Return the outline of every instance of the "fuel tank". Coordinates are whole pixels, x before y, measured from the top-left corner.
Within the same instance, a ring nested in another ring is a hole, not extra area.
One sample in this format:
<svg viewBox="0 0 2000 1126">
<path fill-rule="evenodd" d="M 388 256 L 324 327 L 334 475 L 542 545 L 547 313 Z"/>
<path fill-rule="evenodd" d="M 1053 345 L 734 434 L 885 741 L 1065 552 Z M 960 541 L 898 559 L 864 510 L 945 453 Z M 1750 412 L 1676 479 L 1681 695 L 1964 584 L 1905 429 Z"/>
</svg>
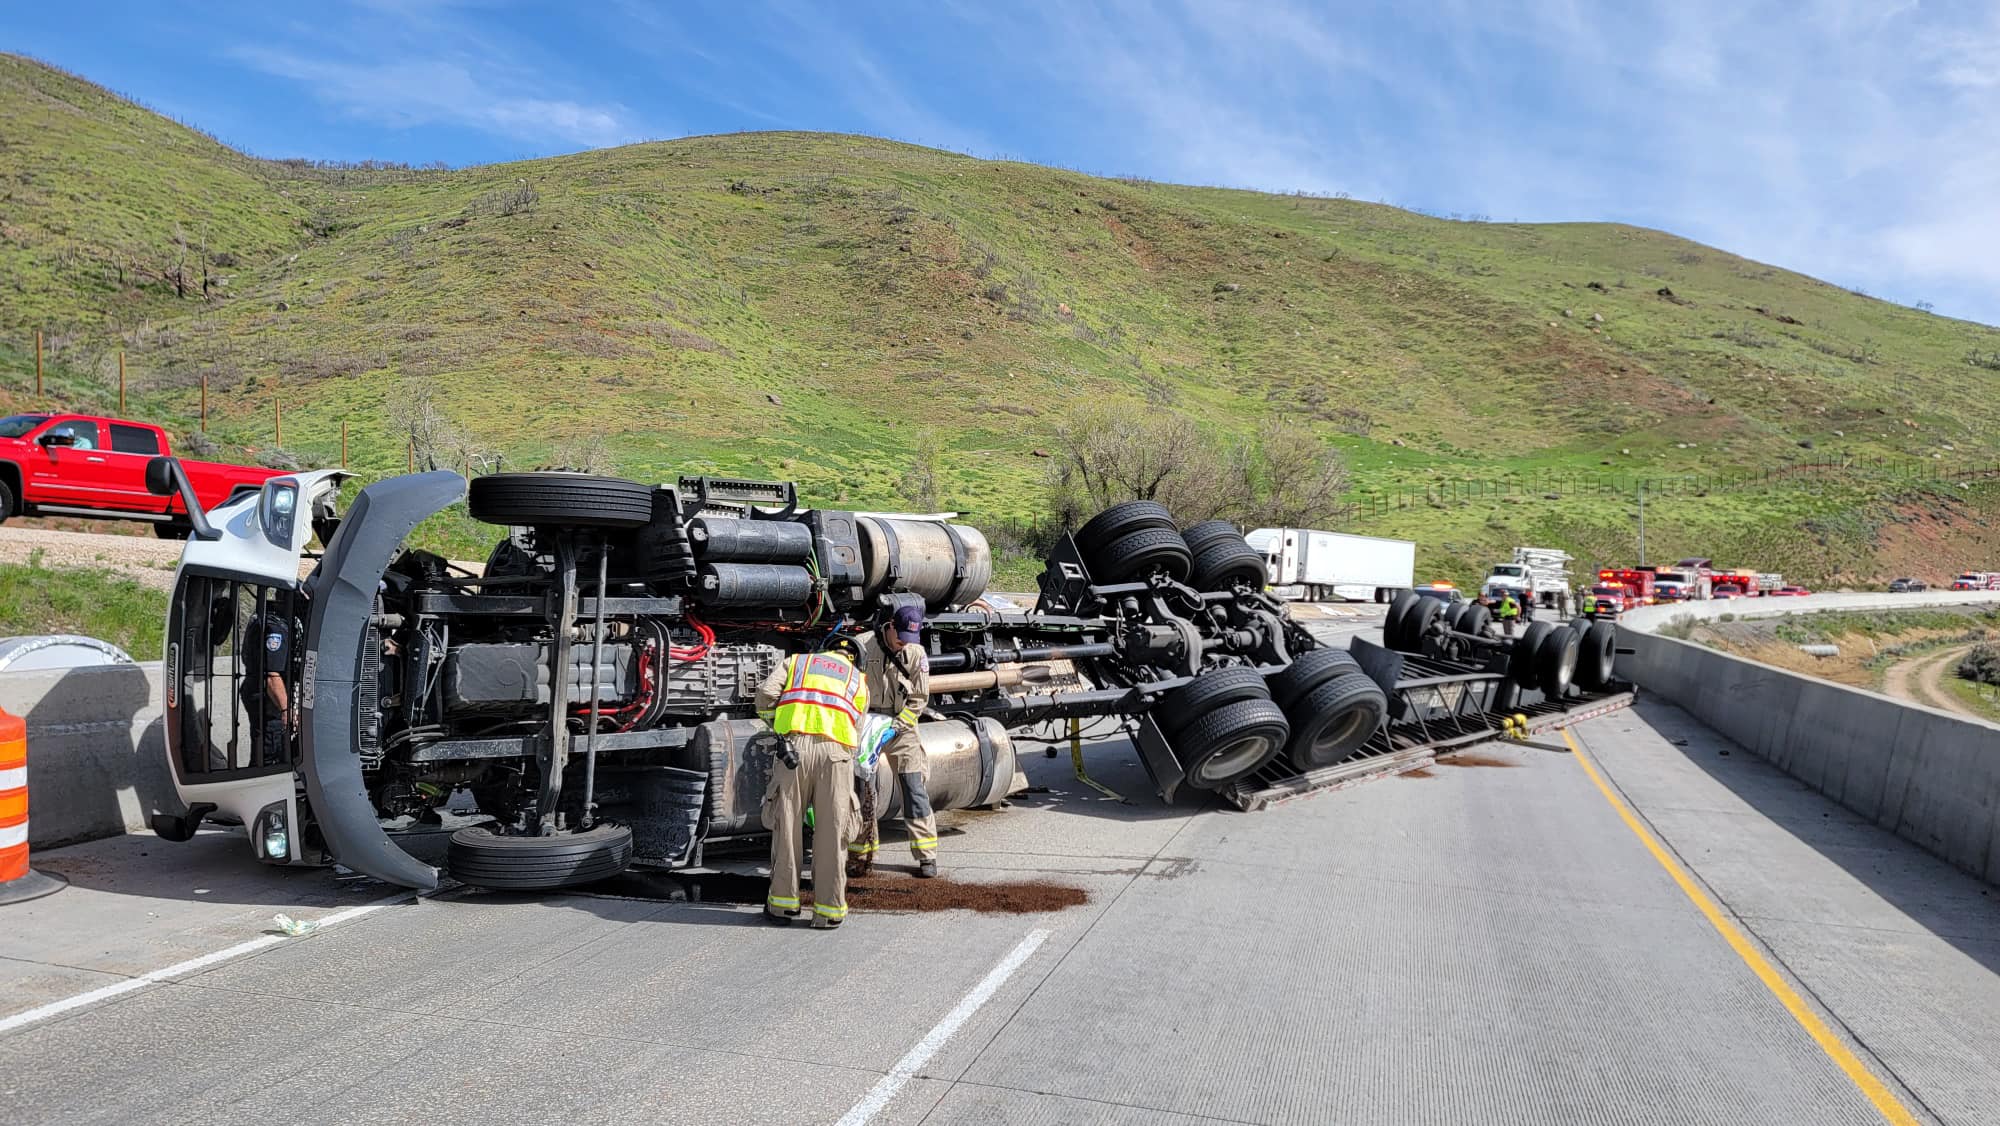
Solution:
<svg viewBox="0 0 2000 1126">
<path fill-rule="evenodd" d="M 771 776 L 773 744 L 780 738 L 761 719 L 724 719 L 700 725 L 688 747 L 684 767 L 709 773 L 706 840 L 761 835 L 768 831 L 761 818 L 762 801 Z M 929 760 L 928 792 L 934 809 L 960 809 L 995 804 L 1028 785 L 1017 764 L 1012 740 L 998 721 L 983 717 L 974 722 L 947 720 L 920 723 L 918 730 Z M 873 780 L 878 819 L 899 813 L 901 799 L 886 755 L 878 758 Z"/>
<path fill-rule="evenodd" d="M 936 611 L 965 606 L 982 595 L 992 577 L 992 551 L 982 533 L 971 527 L 940 522 L 868 516 L 856 518 L 865 588 L 869 595 L 893 591 L 908 591 L 922 596 L 929 610 Z"/>
</svg>

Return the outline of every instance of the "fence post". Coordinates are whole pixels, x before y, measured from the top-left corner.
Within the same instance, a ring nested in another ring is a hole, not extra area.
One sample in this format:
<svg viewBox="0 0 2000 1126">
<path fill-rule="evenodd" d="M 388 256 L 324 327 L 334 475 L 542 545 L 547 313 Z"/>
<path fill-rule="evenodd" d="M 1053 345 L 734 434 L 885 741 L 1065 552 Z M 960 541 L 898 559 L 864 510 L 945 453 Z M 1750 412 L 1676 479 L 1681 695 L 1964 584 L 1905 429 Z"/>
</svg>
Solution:
<svg viewBox="0 0 2000 1126">
<path fill-rule="evenodd" d="M 35 334 L 35 360 L 36 394 L 38 399 L 44 394 L 43 379 L 43 334 L 41 330 L 37 330 Z"/>
<path fill-rule="evenodd" d="M 122 417 L 126 412 L 126 381 L 125 358 L 124 350 L 120 349 L 118 353 L 118 376 L 119 380 L 118 409 L 119 413 Z"/>
<path fill-rule="evenodd" d="M 408 439 L 407 454 L 407 471 L 414 473 L 414 437 L 412 436 Z"/>
<path fill-rule="evenodd" d="M 274 396 L 274 424 L 275 444 L 277 448 L 283 449 L 282 432 L 282 401 Z"/>
<path fill-rule="evenodd" d="M 341 457 L 340 464 L 343 469 L 347 467 L 348 461 L 348 422 L 344 419 L 341 424 Z"/>
<path fill-rule="evenodd" d="M 200 429 L 205 435 L 208 409 L 208 377 L 205 373 L 201 378 L 200 409 Z"/>
</svg>

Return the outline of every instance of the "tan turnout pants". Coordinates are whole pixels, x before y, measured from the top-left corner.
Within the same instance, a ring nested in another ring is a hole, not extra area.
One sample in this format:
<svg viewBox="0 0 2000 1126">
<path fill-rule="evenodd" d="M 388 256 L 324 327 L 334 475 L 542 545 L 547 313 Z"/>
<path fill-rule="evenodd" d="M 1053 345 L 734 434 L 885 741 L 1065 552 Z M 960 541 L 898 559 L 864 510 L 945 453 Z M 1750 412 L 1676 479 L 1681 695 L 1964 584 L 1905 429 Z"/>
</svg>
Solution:
<svg viewBox="0 0 2000 1126">
<path fill-rule="evenodd" d="M 913 860 L 936 860 L 937 832 L 936 819 L 927 790 L 928 755 L 915 731 L 898 734 L 884 752 L 895 774 L 902 797 L 903 814 Z M 876 817 L 863 817 L 849 847 L 850 872 L 857 875 L 867 873 L 878 850 L 879 828 Z M 869 811 L 882 817 L 890 811 Z"/>
<path fill-rule="evenodd" d="M 800 760 L 796 769 L 774 760 L 772 775 L 762 806 L 762 820 L 772 835 L 771 881 L 766 905 L 785 912 L 800 908 L 800 861 L 803 844 L 802 823 L 807 805 L 814 808 L 813 851 L 814 915 L 837 921 L 847 914 L 844 854 L 860 814 L 853 786 L 852 750 L 830 739 L 797 734 L 784 736 Z"/>
</svg>

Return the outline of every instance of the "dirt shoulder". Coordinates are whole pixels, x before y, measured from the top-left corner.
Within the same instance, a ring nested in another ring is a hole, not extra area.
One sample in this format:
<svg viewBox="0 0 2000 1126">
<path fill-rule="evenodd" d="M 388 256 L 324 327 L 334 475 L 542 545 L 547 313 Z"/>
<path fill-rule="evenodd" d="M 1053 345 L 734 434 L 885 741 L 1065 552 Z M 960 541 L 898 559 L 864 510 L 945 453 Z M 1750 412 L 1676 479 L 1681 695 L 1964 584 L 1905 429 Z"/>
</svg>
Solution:
<svg viewBox="0 0 2000 1126">
<path fill-rule="evenodd" d="M 38 560 L 40 566 L 53 570 L 84 569 L 121 575 L 155 590 L 170 590 L 182 547 L 182 543 L 128 535 L 64 531 L 18 526 L 11 522 L 0 528 L 0 563 L 26 564 Z"/>
</svg>

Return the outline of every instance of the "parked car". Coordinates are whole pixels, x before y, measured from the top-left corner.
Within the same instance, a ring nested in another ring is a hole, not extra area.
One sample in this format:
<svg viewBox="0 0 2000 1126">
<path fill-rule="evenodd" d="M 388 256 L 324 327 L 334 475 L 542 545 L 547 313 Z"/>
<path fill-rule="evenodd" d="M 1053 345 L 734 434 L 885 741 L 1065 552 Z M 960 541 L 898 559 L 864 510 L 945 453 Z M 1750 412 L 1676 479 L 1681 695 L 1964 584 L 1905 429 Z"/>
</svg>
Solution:
<svg viewBox="0 0 2000 1126">
<path fill-rule="evenodd" d="M 1415 587 L 1413 592 L 1419 596 L 1438 599 L 1448 604 L 1455 604 L 1464 600 L 1464 594 L 1452 584 L 1447 582 L 1436 582 Z"/>
<path fill-rule="evenodd" d="M 1893 593 L 1899 593 L 1922 592 L 1928 590 L 1928 584 L 1921 580 L 1907 577 L 1894 579 L 1888 584 L 1887 591 Z"/>
<path fill-rule="evenodd" d="M 1809 589 L 1795 585 L 1786 585 L 1767 592 L 1767 596 L 1806 596 L 1811 593 Z"/>
<path fill-rule="evenodd" d="M 1735 583 L 1716 584 L 1711 594 L 1714 599 L 1734 599 L 1746 597 L 1745 588 Z"/>
<path fill-rule="evenodd" d="M 0 522 L 11 516 L 56 515 L 149 521 L 162 539 L 185 539 L 189 529 L 184 501 L 178 494 L 164 498 L 146 490 L 146 466 L 153 457 L 173 454 L 166 431 L 149 423 L 73 413 L 27 413 L 0 418 Z M 204 512 L 243 492 L 256 492 L 280 470 L 183 460 L 198 505 Z"/>
<path fill-rule="evenodd" d="M 1632 592 L 1616 584 L 1597 584 L 1589 588 L 1581 600 L 1580 610 L 1585 617 L 1615 619 L 1626 610 Z"/>
</svg>

